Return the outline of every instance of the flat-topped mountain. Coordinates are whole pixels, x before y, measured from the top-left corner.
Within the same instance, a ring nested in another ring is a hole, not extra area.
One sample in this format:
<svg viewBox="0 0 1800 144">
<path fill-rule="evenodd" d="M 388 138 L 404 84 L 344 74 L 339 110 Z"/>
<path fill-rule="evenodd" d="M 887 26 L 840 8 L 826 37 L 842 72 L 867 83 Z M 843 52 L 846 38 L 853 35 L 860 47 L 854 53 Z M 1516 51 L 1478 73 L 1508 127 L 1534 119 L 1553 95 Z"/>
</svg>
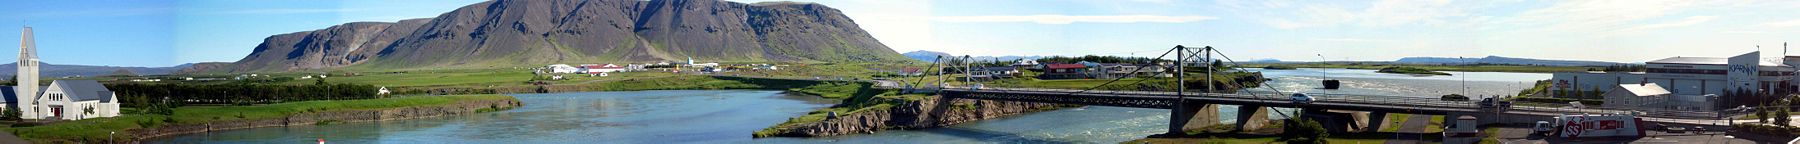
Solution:
<svg viewBox="0 0 1800 144">
<path fill-rule="evenodd" d="M 404 20 L 396 22 L 355 22 L 312 31 L 297 32 L 270 36 L 249 55 L 225 68 L 213 68 L 209 72 L 287 71 L 350 69 L 473 68 L 527 66 L 557 63 L 606 63 L 684 61 L 689 57 L 699 61 L 750 62 L 857 62 L 908 61 L 905 57 L 877 41 L 840 11 L 820 4 L 787 2 L 770 2 L 750 4 L 713 0 L 498 0 L 473 4 L 430 18 Z"/>
</svg>

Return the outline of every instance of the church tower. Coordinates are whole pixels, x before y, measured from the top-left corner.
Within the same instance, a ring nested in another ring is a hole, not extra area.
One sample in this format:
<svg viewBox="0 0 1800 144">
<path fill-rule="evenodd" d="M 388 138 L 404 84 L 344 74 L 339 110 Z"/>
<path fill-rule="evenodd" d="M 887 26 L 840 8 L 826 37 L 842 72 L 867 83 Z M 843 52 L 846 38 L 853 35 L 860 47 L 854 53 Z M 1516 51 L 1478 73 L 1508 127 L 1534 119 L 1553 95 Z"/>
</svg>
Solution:
<svg viewBox="0 0 1800 144">
<path fill-rule="evenodd" d="M 39 95 L 40 90 L 39 83 L 39 60 L 36 56 L 35 51 L 35 45 L 32 28 L 26 25 L 23 30 L 17 66 L 16 80 L 17 86 L 14 87 L 17 96 L 18 104 L 22 111 L 25 117 L 35 117 L 34 115 L 38 109 L 34 109 L 37 105 L 35 101 Z"/>
</svg>

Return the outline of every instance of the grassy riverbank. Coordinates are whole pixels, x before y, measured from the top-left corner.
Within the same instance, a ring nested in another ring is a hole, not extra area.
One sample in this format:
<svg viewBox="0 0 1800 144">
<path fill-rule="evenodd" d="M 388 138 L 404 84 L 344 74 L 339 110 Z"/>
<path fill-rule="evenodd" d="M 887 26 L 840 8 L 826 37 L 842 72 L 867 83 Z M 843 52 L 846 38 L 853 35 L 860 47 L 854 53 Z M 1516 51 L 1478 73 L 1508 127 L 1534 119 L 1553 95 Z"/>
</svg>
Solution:
<svg viewBox="0 0 1800 144">
<path fill-rule="evenodd" d="M 490 100 L 517 100 L 511 96 L 495 95 L 464 95 L 462 96 L 425 96 L 356 100 L 324 100 L 241 106 L 190 106 L 174 108 L 174 115 L 125 113 L 118 117 L 100 118 L 61 122 L 43 125 L 14 124 L 0 129 L 36 143 L 102 142 L 108 140 L 110 132 L 119 132 L 111 137 L 121 141 L 134 139 L 126 131 L 178 124 L 203 124 L 222 121 L 250 120 L 279 118 L 293 114 L 359 110 L 368 110 L 447 105 L 465 101 Z"/>
<path fill-rule="evenodd" d="M 1383 73 L 1402 74 L 1425 75 L 1443 75 L 1448 76 L 1453 74 L 1447 73 L 1434 71 L 1417 68 L 1411 67 L 1389 67 L 1383 68 L 1376 72 Z"/>
<path fill-rule="evenodd" d="M 1366 69 L 1375 70 L 1384 68 L 1397 66 L 1410 67 L 1433 71 L 1452 71 L 1475 72 L 1514 72 L 1537 73 L 1572 72 L 1578 72 L 1587 71 L 1592 68 L 1605 68 L 1603 67 L 1586 67 L 1564 66 L 1534 66 L 1512 65 L 1434 65 L 1412 64 L 1380 63 L 1277 63 L 1273 64 L 1246 64 L 1239 67 L 1282 67 L 1305 68 L 1334 68 L 1357 69 Z"/>
</svg>

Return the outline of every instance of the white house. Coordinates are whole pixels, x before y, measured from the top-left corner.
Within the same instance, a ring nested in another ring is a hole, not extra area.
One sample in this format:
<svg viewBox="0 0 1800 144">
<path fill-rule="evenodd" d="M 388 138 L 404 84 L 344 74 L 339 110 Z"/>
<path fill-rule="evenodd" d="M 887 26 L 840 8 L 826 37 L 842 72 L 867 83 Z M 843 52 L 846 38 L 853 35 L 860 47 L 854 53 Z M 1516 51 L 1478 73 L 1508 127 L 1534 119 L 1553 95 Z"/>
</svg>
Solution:
<svg viewBox="0 0 1800 144">
<path fill-rule="evenodd" d="M 554 64 L 544 67 L 551 73 L 575 73 L 579 71 L 580 71 L 580 69 L 576 67 L 565 64 Z"/>
<path fill-rule="evenodd" d="M 1624 108 L 1662 108 L 1672 93 L 1655 83 L 1641 83 L 1639 84 L 1621 84 L 1617 85 L 1610 91 L 1604 93 L 1604 98 L 1603 107 Z"/>
</svg>

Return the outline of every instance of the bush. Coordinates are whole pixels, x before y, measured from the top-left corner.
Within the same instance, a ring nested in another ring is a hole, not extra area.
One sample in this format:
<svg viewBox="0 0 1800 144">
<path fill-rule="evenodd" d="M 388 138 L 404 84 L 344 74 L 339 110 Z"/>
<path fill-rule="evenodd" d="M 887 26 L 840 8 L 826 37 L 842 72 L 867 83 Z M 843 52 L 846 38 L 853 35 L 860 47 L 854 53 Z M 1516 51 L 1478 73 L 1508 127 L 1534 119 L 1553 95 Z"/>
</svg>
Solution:
<svg viewBox="0 0 1800 144">
<path fill-rule="evenodd" d="M 1284 141 L 1291 144 L 1322 144 L 1329 143 L 1324 138 L 1329 136 L 1329 133 L 1322 124 L 1315 121 L 1303 118 L 1298 118 L 1294 119 L 1290 119 L 1286 122 L 1288 126 L 1283 127 L 1284 130 L 1283 139 L 1287 139 Z"/>
<path fill-rule="evenodd" d="M 1762 134 L 1781 137 L 1791 137 L 1800 136 L 1800 128 L 1784 127 L 1766 125 L 1756 124 L 1738 124 L 1736 125 L 1732 125 L 1732 130 L 1738 130 L 1751 133 Z"/>
<path fill-rule="evenodd" d="M 1452 94 L 1448 95 L 1445 95 L 1441 96 L 1441 100 L 1444 101 L 1469 101 L 1469 97 L 1458 94 Z"/>
</svg>

